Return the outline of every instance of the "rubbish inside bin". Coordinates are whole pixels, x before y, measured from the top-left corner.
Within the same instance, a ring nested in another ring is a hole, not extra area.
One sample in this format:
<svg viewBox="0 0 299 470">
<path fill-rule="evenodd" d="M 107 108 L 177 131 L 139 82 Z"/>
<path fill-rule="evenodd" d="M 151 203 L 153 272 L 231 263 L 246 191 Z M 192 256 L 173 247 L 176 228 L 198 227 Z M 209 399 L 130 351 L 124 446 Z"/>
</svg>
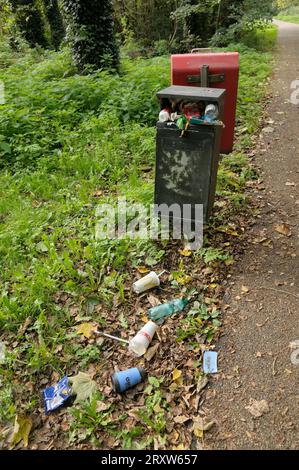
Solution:
<svg viewBox="0 0 299 470">
<path fill-rule="evenodd" d="M 203 101 L 196 102 L 189 101 L 187 100 L 161 99 L 161 110 L 159 116 L 159 122 L 165 123 L 170 122 L 174 122 L 182 132 L 181 137 L 183 137 L 188 129 L 190 124 L 194 125 L 213 124 L 222 124 L 222 122 L 216 120 L 219 116 L 219 109 L 217 105 Z"/>
<path fill-rule="evenodd" d="M 167 122 L 171 120 L 171 117 L 169 111 L 167 109 L 163 109 L 163 111 L 162 109 L 159 115 L 159 122 Z"/>
<path fill-rule="evenodd" d="M 219 115 L 219 110 L 217 105 L 213 104 L 208 104 L 205 110 L 204 120 L 210 122 L 217 120 L 217 119 Z"/>
</svg>

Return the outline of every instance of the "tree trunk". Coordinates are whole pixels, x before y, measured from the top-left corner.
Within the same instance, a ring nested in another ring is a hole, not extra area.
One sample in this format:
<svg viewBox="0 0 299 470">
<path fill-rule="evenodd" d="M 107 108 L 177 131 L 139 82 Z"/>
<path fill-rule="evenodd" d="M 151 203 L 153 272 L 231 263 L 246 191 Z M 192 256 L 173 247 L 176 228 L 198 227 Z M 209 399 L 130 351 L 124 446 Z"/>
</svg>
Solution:
<svg viewBox="0 0 299 470">
<path fill-rule="evenodd" d="M 64 5 L 67 17 L 69 35 L 72 45 L 72 49 L 74 60 L 79 70 L 107 68 L 113 67 L 117 69 L 119 57 L 118 54 L 118 49 L 114 33 L 114 25 L 111 0 L 63 0 Z"/>
<path fill-rule="evenodd" d="M 45 13 L 50 27 L 51 39 L 52 46 L 57 50 L 58 50 L 61 43 L 65 36 L 65 30 L 62 16 L 60 10 L 58 0 L 43 0 L 44 5 L 45 9 Z"/>
<path fill-rule="evenodd" d="M 46 48 L 47 42 L 42 17 L 35 0 L 11 0 L 12 9 L 15 14 L 16 19 L 16 23 L 21 33 L 27 41 L 30 46 L 35 48 L 36 44 Z"/>
</svg>

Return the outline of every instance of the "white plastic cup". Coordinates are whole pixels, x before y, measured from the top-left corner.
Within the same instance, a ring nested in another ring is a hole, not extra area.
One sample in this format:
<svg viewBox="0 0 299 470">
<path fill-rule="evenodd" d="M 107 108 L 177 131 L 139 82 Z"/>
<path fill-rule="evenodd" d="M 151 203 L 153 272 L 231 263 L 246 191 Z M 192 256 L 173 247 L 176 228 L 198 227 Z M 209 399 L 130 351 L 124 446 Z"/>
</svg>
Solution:
<svg viewBox="0 0 299 470">
<path fill-rule="evenodd" d="M 133 284 L 133 289 L 135 293 L 139 294 L 156 287 L 160 287 L 160 279 L 158 275 L 154 272 L 150 272 L 149 274 L 137 281 Z"/>
<path fill-rule="evenodd" d="M 170 121 L 170 113 L 165 109 L 164 109 L 160 112 L 159 117 L 159 122 L 164 123 Z"/>
<path fill-rule="evenodd" d="M 157 324 L 151 321 L 149 321 L 135 336 L 130 342 L 129 345 L 129 350 L 135 354 L 139 357 L 145 354 L 150 344 L 157 329 Z"/>
</svg>

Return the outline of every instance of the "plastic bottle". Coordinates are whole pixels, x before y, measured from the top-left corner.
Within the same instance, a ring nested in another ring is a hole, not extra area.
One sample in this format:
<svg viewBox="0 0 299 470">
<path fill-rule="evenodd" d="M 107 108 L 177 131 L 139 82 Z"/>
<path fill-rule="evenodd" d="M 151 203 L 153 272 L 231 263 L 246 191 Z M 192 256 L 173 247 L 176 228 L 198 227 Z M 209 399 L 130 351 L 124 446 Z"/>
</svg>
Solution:
<svg viewBox="0 0 299 470">
<path fill-rule="evenodd" d="M 150 309 L 148 313 L 149 317 L 152 321 L 159 322 L 165 318 L 170 316 L 173 314 L 184 310 L 185 307 L 188 303 L 188 299 L 186 299 L 180 298 L 161 305 L 159 305 Z"/>
<path fill-rule="evenodd" d="M 111 379 L 114 391 L 118 393 L 122 393 L 129 389 L 133 387 L 145 379 L 147 375 L 145 369 L 139 367 L 133 368 L 123 371 L 119 371 L 112 375 Z"/>
<path fill-rule="evenodd" d="M 140 356 L 144 355 L 149 345 L 150 344 L 155 333 L 157 328 L 157 326 L 154 322 L 150 321 L 135 335 L 135 337 L 130 341 L 129 346 L 129 350 L 135 354 L 140 357 Z"/>
<path fill-rule="evenodd" d="M 217 120 L 217 119 L 219 115 L 219 110 L 217 105 L 213 104 L 208 104 L 205 110 L 205 118 L 204 116 L 205 121 L 211 122 Z"/>
</svg>

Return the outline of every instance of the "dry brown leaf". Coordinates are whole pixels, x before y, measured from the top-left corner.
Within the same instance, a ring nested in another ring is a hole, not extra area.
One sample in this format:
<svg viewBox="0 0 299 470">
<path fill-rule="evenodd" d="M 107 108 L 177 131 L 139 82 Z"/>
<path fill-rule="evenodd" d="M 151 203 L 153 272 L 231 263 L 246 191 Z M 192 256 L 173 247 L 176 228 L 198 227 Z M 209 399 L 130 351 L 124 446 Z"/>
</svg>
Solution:
<svg viewBox="0 0 299 470">
<path fill-rule="evenodd" d="M 161 343 L 158 343 L 151 347 L 150 347 L 144 356 L 147 361 L 150 361 L 154 356 L 159 348 L 160 344 Z"/>
<path fill-rule="evenodd" d="M 201 376 L 198 381 L 197 386 L 197 393 L 199 393 L 207 386 L 208 382 L 209 382 L 207 377 L 205 376 Z"/>
<path fill-rule="evenodd" d="M 290 227 L 286 224 L 276 224 L 274 227 L 276 232 L 280 233 L 281 234 L 286 236 L 290 236 L 291 235 L 291 231 Z"/>
<path fill-rule="evenodd" d="M 213 420 L 209 422 L 206 422 L 206 420 L 200 417 L 194 420 L 193 431 L 196 437 L 201 438 L 203 437 L 204 432 L 206 432 L 210 430 L 210 429 L 217 423 Z"/>
<path fill-rule="evenodd" d="M 256 418 L 258 418 L 269 412 L 269 406 L 267 401 L 265 400 L 263 400 L 259 401 L 254 399 L 250 399 L 250 403 L 249 405 L 245 407 L 250 413 L 250 414 Z"/>
<path fill-rule="evenodd" d="M 246 286 L 242 286 L 241 291 L 242 289 L 242 293 L 248 293 L 249 292 L 249 288 Z"/>
<path fill-rule="evenodd" d="M 183 424 L 191 419 L 190 417 L 183 415 L 179 415 L 174 418 L 174 422 L 177 424 Z"/>
<path fill-rule="evenodd" d="M 154 307 L 155 307 L 161 304 L 160 300 L 156 297 L 152 295 L 148 295 L 147 299 L 151 306 Z"/>
<path fill-rule="evenodd" d="M 109 403 L 105 403 L 102 401 L 97 401 L 96 406 L 96 412 L 100 412 L 98 413 L 108 410 L 110 408 L 110 404 Z"/>
</svg>

